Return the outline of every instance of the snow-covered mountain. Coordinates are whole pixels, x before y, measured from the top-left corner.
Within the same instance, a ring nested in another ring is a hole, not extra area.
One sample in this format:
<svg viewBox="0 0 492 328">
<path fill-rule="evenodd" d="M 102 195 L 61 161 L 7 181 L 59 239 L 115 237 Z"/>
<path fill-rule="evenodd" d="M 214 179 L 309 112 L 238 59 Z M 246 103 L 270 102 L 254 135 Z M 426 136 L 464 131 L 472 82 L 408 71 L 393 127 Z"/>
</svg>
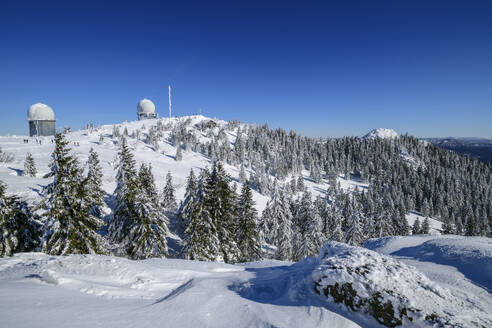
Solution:
<svg viewBox="0 0 492 328">
<path fill-rule="evenodd" d="M 103 173 L 102 186 L 106 195 L 105 220 L 109 220 L 114 209 L 115 171 L 123 134 L 137 164 L 151 164 L 159 192 L 164 188 L 167 173 L 171 172 L 178 202 L 184 199 L 187 176 L 192 168 L 197 174 L 210 166 L 215 156 L 222 158 L 225 170 L 236 184 L 240 184 L 241 167 L 250 179 L 256 179 L 252 196 L 260 215 L 279 188 L 289 193 L 291 207 L 302 207 L 306 197 L 321 201 L 320 212 L 316 209 L 303 220 L 309 222 L 321 217 L 313 231 L 324 235 L 323 243 L 339 232 L 343 223 L 347 232 L 358 230 L 354 243 L 359 245 L 369 237 L 397 234 L 397 224 L 408 234 L 408 226 L 428 225 L 429 234 L 421 235 L 423 228 L 412 236 L 369 239 L 362 248 L 335 242 L 326 242 L 317 258 L 300 256 L 298 263 L 270 260 L 276 247 L 268 242 L 264 244 L 265 260 L 234 265 L 183 260 L 180 252 L 183 234 L 170 224 L 171 231 L 167 238 L 171 258 L 134 261 L 121 257 L 86 255 L 52 256 L 40 253 L 20 253 L 0 260 L 0 322 L 10 327 L 53 326 L 153 327 L 162 322 L 171 327 L 378 327 L 382 325 L 483 327 L 492 326 L 491 307 L 492 242 L 490 238 L 440 235 L 447 228 L 466 223 L 458 220 L 441 222 L 451 211 L 458 216 L 460 203 L 446 204 L 445 199 L 471 199 L 462 195 L 475 195 L 476 182 L 488 181 L 486 168 L 406 136 L 399 137 L 394 130 L 375 129 L 363 139 L 349 138 L 321 141 L 233 121 L 227 122 L 202 116 L 155 119 L 95 127 L 66 133 L 72 153 L 84 164 L 92 147 L 99 156 Z M 54 179 L 47 176 L 54 145 L 51 137 L 0 136 L 0 148 L 7 159 L 0 164 L 0 180 L 6 183 L 8 193 L 27 200 L 30 205 L 37 205 L 44 196 L 41 190 Z M 471 168 L 486 178 L 474 180 L 456 173 L 456 164 Z M 24 173 L 26 153 L 31 153 L 38 173 L 32 178 Z M 477 213 L 488 210 L 487 185 L 481 185 Z M 289 208 L 297 221 L 306 214 Z M 482 233 L 469 224 L 466 228 L 475 234 Z M 314 256 L 322 243 L 308 253 Z M 439 193 L 445 186 L 449 192 L 445 195 Z"/>
<path fill-rule="evenodd" d="M 101 126 L 67 133 L 66 137 L 72 150 L 82 164 L 86 162 L 91 148 L 95 150 L 100 158 L 103 176 L 103 189 L 107 195 L 107 207 L 104 212 L 109 215 L 112 209 L 112 195 L 116 187 L 115 170 L 120 143 L 119 134 L 126 135 L 126 139 L 135 157 L 137 168 L 143 163 L 151 164 L 158 191 L 164 188 L 167 173 L 171 172 L 178 202 L 184 198 L 187 176 L 192 168 L 197 175 L 202 170 L 211 166 L 211 159 L 201 152 L 192 150 L 189 146 L 184 150 L 180 161 L 176 161 L 177 146 L 170 143 L 176 130 L 181 129 L 203 145 L 211 142 L 217 134 L 226 132 L 224 137 L 233 146 L 237 139 L 237 127 L 231 127 L 229 122 L 197 115 L 193 116 L 154 119 Z M 52 137 L 31 138 L 24 136 L 0 136 L 0 148 L 14 157 L 12 162 L 0 164 L 0 180 L 6 183 L 8 192 L 19 196 L 35 206 L 42 198 L 42 188 L 51 182 L 53 178 L 46 178 L 54 146 Z M 330 184 L 327 178 L 322 178 L 318 183 L 313 180 L 309 171 L 301 170 L 305 187 L 312 195 L 313 199 L 318 196 L 324 196 Z M 341 189 L 347 192 L 357 189 L 364 192 L 369 185 L 357 178 L 351 180 L 348 176 L 338 175 L 336 179 Z M 257 189 L 252 191 L 257 211 L 261 214 L 270 198 L 268 194 L 260 193 Z M 38 171 L 34 178 L 24 174 L 24 164 L 27 152 L 32 154 Z M 240 165 L 224 164 L 224 168 L 236 183 L 239 182 Z M 408 213 L 407 218 L 411 226 L 417 217 L 422 223 L 425 218 L 417 213 Z M 431 233 L 439 233 L 441 222 L 431 218 Z M 170 246 L 181 244 L 180 236 L 172 232 L 171 238 L 175 240 Z M 277 183 L 284 184 L 297 177 L 289 175 Z M 251 177 L 254 172 L 251 167 L 245 167 L 246 174 Z M 236 123 L 239 128 L 246 129 L 248 124 Z M 156 132 L 161 134 L 155 141 L 151 140 Z M 412 167 L 419 166 L 411 162 Z"/>
<path fill-rule="evenodd" d="M 179 117 L 127 122 L 111 125 L 105 125 L 92 129 L 85 129 L 67 133 L 66 137 L 69 142 L 73 152 L 82 163 L 86 163 L 91 147 L 99 154 L 103 171 L 103 188 L 109 196 L 115 191 L 115 167 L 119 144 L 118 138 L 113 136 L 114 130 L 118 129 L 122 135 L 126 129 L 128 134 L 127 140 L 134 154 L 138 168 L 142 163 L 151 164 L 158 189 L 163 189 L 167 172 L 172 173 L 177 193 L 177 199 L 181 200 L 184 195 L 186 178 L 192 168 L 198 174 L 202 169 L 210 167 L 211 159 L 198 152 L 184 149 L 182 161 L 176 161 L 175 157 L 177 148 L 168 141 L 173 129 L 179 125 L 184 125 L 187 131 L 195 136 L 202 143 L 211 142 L 211 133 L 217 134 L 219 130 L 227 125 L 226 121 L 208 118 L 200 115 Z M 0 165 L 0 180 L 6 183 L 8 193 L 14 193 L 35 203 L 41 199 L 40 188 L 50 182 L 53 178 L 43 178 L 49 171 L 49 164 L 54 147 L 51 137 L 30 138 L 25 136 L 0 136 L 0 147 L 6 153 L 12 154 L 14 158 L 12 162 Z M 38 170 L 36 177 L 30 177 L 23 174 L 25 157 L 28 152 L 32 154 Z M 328 186 L 328 182 L 324 180 L 318 184 L 309 179 L 304 180 L 305 186 L 312 192 L 314 197 L 321 194 Z M 343 190 L 350 190 L 356 187 L 363 190 L 368 184 L 342 178 L 341 175 L 338 180 Z M 159 141 L 153 145 L 148 142 L 150 131 L 158 125 L 167 126 Z M 253 190 L 254 199 L 260 214 L 269 198 Z M 226 172 L 237 182 L 239 178 L 239 166 L 225 165 Z M 227 138 L 232 145 L 236 139 L 236 132 L 227 130 Z M 200 129 L 201 124 L 206 124 L 212 121 L 207 129 Z M 302 174 L 308 178 L 310 173 L 304 170 Z M 24 143 L 24 139 L 28 139 L 29 143 Z M 37 138 L 42 144 L 36 143 Z M 246 169 L 248 174 L 251 170 Z"/>
<path fill-rule="evenodd" d="M 362 137 L 366 139 L 377 138 L 389 139 L 398 137 L 398 133 L 392 129 L 384 128 L 376 128 L 371 131 Z"/>
<path fill-rule="evenodd" d="M 113 257 L 88 255 L 50 256 L 40 253 L 23 253 L 0 259 L 0 310 L 2 327 L 154 327 L 162 324 L 168 327 L 377 327 L 400 322 L 406 327 L 488 327 L 492 325 L 492 309 L 491 282 L 492 244 L 490 239 L 477 237 L 429 236 L 393 237 L 369 240 L 365 245 L 368 249 L 333 242 L 325 245 L 316 259 L 311 257 L 296 263 L 267 260 L 239 265 L 167 259 L 153 259 L 137 261 Z M 344 292 L 333 294 L 337 286 L 352 286 Z"/>
</svg>

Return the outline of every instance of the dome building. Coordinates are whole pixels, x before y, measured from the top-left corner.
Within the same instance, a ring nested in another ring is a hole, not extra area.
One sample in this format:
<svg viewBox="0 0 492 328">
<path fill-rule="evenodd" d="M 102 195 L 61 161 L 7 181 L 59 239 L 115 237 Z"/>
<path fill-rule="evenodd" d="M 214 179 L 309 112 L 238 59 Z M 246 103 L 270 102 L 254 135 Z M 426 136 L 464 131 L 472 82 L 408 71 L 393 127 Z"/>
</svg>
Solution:
<svg viewBox="0 0 492 328">
<path fill-rule="evenodd" d="M 31 106 L 28 110 L 27 115 L 27 119 L 29 123 L 29 134 L 32 138 L 32 136 L 51 136 L 55 135 L 55 118 L 54 111 L 48 106 L 44 104 L 40 103 L 36 103 Z"/>
<path fill-rule="evenodd" d="M 154 103 L 150 100 L 146 99 L 142 99 L 138 104 L 137 109 L 137 115 L 139 120 L 152 119 L 157 117 L 155 110 L 155 107 Z"/>
</svg>

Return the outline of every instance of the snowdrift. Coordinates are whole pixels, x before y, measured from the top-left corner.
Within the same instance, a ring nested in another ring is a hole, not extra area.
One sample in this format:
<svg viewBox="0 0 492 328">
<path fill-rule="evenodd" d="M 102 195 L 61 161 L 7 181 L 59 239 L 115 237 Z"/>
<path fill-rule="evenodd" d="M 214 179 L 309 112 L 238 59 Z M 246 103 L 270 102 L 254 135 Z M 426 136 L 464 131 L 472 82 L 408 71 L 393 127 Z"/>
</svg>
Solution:
<svg viewBox="0 0 492 328">
<path fill-rule="evenodd" d="M 444 265 L 451 266 L 455 268 L 475 284 L 492 292 L 492 239 L 481 237 L 470 237 L 451 235 L 436 236 L 423 235 L 419 236 L 395 237 L 387 237 L 379 239 L 370 239 L 364 243 L 364 247 L 382 253 L 399 257 L 412 259 Z"/>
<path fill-rule="evenodd" d="M 328 242 L 320 251 L 318 259 L 319 265 L 314 269 L 312 276 L 315 291 L 328 301 L 343 305 L 350 311 L 361 312 L 373 317 L 377 322 L 385 326 L 392 327 L 401 325 L 410 326 L 425 326 L 429 325 L 463 327 L 471 327 L 490 326 L 492 321 L 488 315 L 471 302 L 467 300 L 459 299 L 447 289 L 430 280 L 426 275 L 414 267 L 406 264 L 391 257 L 366 249 L 335 242 Z"/>
<path fill-rule="evenodd" d="M 296 300 L 290 298 L 289 293 L 293 288 L 293 284 L 311 273 L 305 265 L 300 266 L 278 261 L 263 261 L 239 265 L 230 265 L 221 263 L 166 259 L 130 260 L 118 257 L 90 255 L 51 256 L 40 253 L 18 253 L 11 257 L 0 258 L 0 327 L 66 327 L 77 328 L 98 327 L 111 328 L 134 327 L 144 328 L 167 327 L 225 327 L 300 327 L 325 328 L 340 327 L 355 328 L 359 326 L 350 319 L 319 305 L 313 306 L 304 299 Z M 312 300 L 313 291 L 304 288 L 307 292 Z"/>
<path fill-rule="evenodd" d="M 369 240 L 365 245 L 377 251 L 334 242 L 325 243 L 317 258 L 310 257 L 296 263 L 267 260 L 238 265 L 170 259 L 153 259 L 134 261 L 117 257 L 89 255 L 52 256 L 40 253 L 21 253 L 0 259 L 0 307 L 1 326 L 12 327 L 48 326 L 53 327 L 154 327 L 164 322 L 167 327 L 362 327 L 400 326 L 421 327 L 425 326 L 492 327 L 492 295 L 451 266 L 432 262 L 451 255 L 486 275 L 491 273 L 488 263 L 492 250 L 491 239 L 428 235 L 424 236 L 392 237 Z M 441 248 L 441 257 L 429 255 L 425 252 L 437 247 Z M 415 248 L 420 251 L 412 251 L 420 260 L 410 257 L 408 249 Z M 407 255 L 384 255 L 394 253 Z"/>
</svg>

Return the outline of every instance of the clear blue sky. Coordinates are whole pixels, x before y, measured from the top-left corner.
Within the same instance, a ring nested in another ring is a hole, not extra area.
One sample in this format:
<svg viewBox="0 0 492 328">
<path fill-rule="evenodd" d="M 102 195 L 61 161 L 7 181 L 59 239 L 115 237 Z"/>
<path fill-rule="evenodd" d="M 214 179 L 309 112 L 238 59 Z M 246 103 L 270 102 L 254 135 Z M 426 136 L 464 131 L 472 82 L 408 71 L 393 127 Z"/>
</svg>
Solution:
<svg viewBox="0 0 492 328">
<path fill-rule="evenodd" d="M 276 2 L 232 1 L 209 4 L 205 1 L 106 2 L 102 1 L 58 4 L 47 1 L 28 2 L 3 0 L 0 4 L 0 133 L 27 134 L 26 111 L 31 104 L 42 101 L 54 108 L 58 127 L 65 125 L 77 128 L 88 122 L 115 123 L 136 118 L 136 104 L 142 97 L 153 99 L 161 116 L 167 114 L 167 85 L 172 84 L 175 115 L 196 114 L 201 107 L 206 116 L 268 124 L 273 127 L 291 128 L 309 136 L 361 135 L 376 127 L 386 127 L 418 136 L 472 136 L 492 138 L 492 1 L 358 1 Z"/>
</svg>

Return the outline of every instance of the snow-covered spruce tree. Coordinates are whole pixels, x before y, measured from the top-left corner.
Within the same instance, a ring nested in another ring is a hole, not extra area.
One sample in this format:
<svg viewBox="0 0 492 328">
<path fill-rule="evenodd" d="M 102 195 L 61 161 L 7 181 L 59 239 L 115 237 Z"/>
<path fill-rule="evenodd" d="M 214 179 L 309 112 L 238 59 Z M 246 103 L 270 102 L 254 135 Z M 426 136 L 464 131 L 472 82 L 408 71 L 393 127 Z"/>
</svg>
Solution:
<svg viewBox="0 0 492 328">
<path fill-rule="evenodd" d="M 298 179 L 297 180 L 297 191 L 303 191 L 305 190 L 304 179 L 302 175 L 299 175 Z"/>
<path fill-rule="evenodd" d="M 455 232 L 454 221 L 454 217 L 448 216 L 447 215 L 444 219 L 442 226 L 443 231 L 441 232 L 444 234 L 454 234 Z"/>
<path fill-rule="evenodd" d="M 90 213 L 91 204 L 88 200 L 83 173 L 76 158 L 70 154 L 70 148 L 63 134 L 59 133 L 55 135 L 55 149 L 52 156 L 51 174 L 54 178 L 52 183 L 45 187 L 46 196 L 44 202 L 47 210 L 43 215 L 46 219 L 43 246 L 43 252 L 53 255 L 82 254 L 103 254 L 107 253 L 104 247 L 102 237 L 96 232 L 104 223 Z"/>
<path fill-rule="evenodd" d="M 380 214 L 376 217 L 375 218 L 373 222 L 374 224 L 374 228 L 372 232 L 371 237 L 375 238 L 379 238 L 392 235 L 396 235 L 395 234 L 394 226 L 392 222 L 391 212 L 389 212 L 385 210 L 381 210 Z M 362 216 L 361 219 L 363 219 Z"/>
<path fill-rule="evenodd" d="M 316 235 L 310 235 L 314 232 L 316 224 L 312 222 L 315 216 L 312 200 L 312 196 L 310 192 L 306 191 L 303 195 L 298 209 L 294 217 L 296 237 L 294 240 L 293 250 L 294 260 L 299 261 L 307 256 L 311 256 L 317 253 L 319 241 L 314 239 L 318 238 L 321 239 L 320 235 L 316 232 Z M 317 221 L 321 220 L 318 215 Z M 311 227 L 314 231 L 309 231 Z M 317 223 L 321 225 L 321 221 Z M 320 226 L 318 230 L 322 230 Z"/>
<path fill-rule="evenodd" d="M 126 255 L 133 259 L 141 259 L 153 257 L 162 257 L 167 255 L 167 247 L 166 236 L 168 235 L 167 218 L 163 215 L 162 210 L 156 197 L 156 189 L 153 176 L 150 168 L 143 165 L 137 175 L 133 156 L 124 139 L 120 147 L 116 178 L 117 184 L 115 191 L 116 204 L 113 217 L 109 229 L 109 236 L 112 241 L 120 244 Z"/>
<path fill-rule="evenodd" d="M 184 249 L 185 258 L 192 260 L 209 261 L 219 261 L 223 259 L 220 254 L 219 245 L 220 243 L 217 234 L 217 230 L 212 218 L 206 209 L 205 211 L 203 189 L 205 181 L 207 181 L 210 174 L 206 169 L 201 174 L 198 186 L 197 200 L 194 204 L 193 208 L 190 212 L 189 223 L 185 231 L 185 235 L 186 243 Z"/>
<path fill-rule="evenodd" d="M 313 216 L 309 222 L 308 227 L 309 244 L 310 252 L 310 256 L 315 256 L 318 252 L 320 248 L 324 243 L 326 239 L 322 231 L 323 229 L 323 221 L 317 207 L 313 207 Z"/>
<path fill-rule="evenodd" d="M 176 147 L 177 148 L 175 158 L 176 161 L 181 161 L 182 159 L 182 148 L 180 144 L 178 143 Z"/>
<path fill-rule="evenodd" d="M 363 232 L 360 221 L 360 215 L 358 210 L 354 210 L 351 215 L 348 222 L 348 228 L 345 233 L 344 240 L 345 243 L 356 246 L 360 246 L 366 239 Z"/>
<path fill-rule="evenodd" d="M 420 221 L 418 218 L 414 221 L 414 223 L 412 227 L 412 233 L 413 235 L 418 234 L 422 233 L 421 232 L 421 228 Z"/>
<path fill-rule="evenodd" d="M 157 192 L 151 167 L 142 164 L 138 174 L 138 180 L 139 192 L 137 192 L 134 206 L 135 212 L 133 223 L 130 227 L 128 236 L 125 242 L 126 251 L 128 256 L 133 259 L 144 259 L 154 257 L 163 257 L 168 255 L 167 241 L 166 238 L 169 234 L 167 217 L 163 213 L 162 209 L 156 196 Z"/>
<path fill-rule="evenodd" d="M 223 168 L 221 162 L 215 162 L 213 166 L 212 172 L 207 178 L 204 184 L 203 194 L 204 210 L 210 218 L 216 229 L 219 244 L 220 254 L 226 263 L 234 263 L 240 260 L 240 252 L 236 242 L 237 226 L 234 213 L 235 212 L 234 201 L 236 196 L 232 194 L 230 183 L 230 178 Z"/>
<path fill-rule="evenodd" d="M 114 138 L 119 138 L 120 136 L 120 130 L 118 125 L 114 125 L 113 127 L 112 136 Z"/>
<path fill-rule="evenodd" d="M 247 180 L 243 185 L 239 199 L 237 213 L 238 226 L 237 237 L 238 246 L 241 252 L 241 256 L 240 261 L 244 262 L 247 261 L 258 260 L 261 256 L 261 244 L 256 223 L 257 216 L 257 212 L 255 208 L 255 204 L 252 197 L 252 191 Z"/>
<path fill-rule="evenodd" d="M 88 170 L 87 177 L 85 181 L 85 187 L 87 195 L 87 200 L 89 204 L 91 213 L 97 217 L 102 217 L 101 208 L 105 203 L 104 200 L 105 193 L 102 187 L 102 176 L 103 178 L 102 169 L 98 154 L 91 147 L 87 163 Z"/>
<path fill-rule="evenodd" d="M 329 236 L 329 239 L 335 241 L 342 242 L 344 239 L 344 234 L 342 230 L 342 220 L 341 216 L 337 213 L 335 213 L 334 218 L 333 224 L 333 228 Z"/>
<path fill-rule="evenodd" d="M 430 224 L 429 219 L 430 218 L 426 217 L 423 222 L 421 228 L 421 232 L 419 233 L 425 234 L 429 234 L 430 230 Z"/>
<path fill-rule="evenodd" d="M 31 153 L 28 152 L 26 156 L 25 162 L 24 165 L 24 174 L 33 177 L 35 177 L 37 173 L 36 165 L 35 164 L 34 159 Z"/>
<path fill-rule="evenodd" d="M 13 196 L 7 196 L 5 193 L 5 185 L 0 180 L 0 256 L 10 256 L 17 252 L 26 252 L 34 250 L 40 243 L 40 225 L 37 221 L 33 219 L 33 215 L 26 203 Z"/>
<path fill-rule="evenodd" d="M 281 260 L 287 261 L 292 260 L 293 256 L 292 243 L 293 245 L 292 217 L 289 209 L 288 211 L 284 212 L 288 215 L 282 218 L 283 223 L 279 226 L 277 237 L 277 248 L 276 252 L 274 256 L 276 259 Z"/>
<path fill-rule="evenodd" d="M 262 214 L 262 224 L 261 229 L 267 242 L 277 246 L 277 250 L 274 256 L 276 259 L 283 260 L 292 260 L 293 255 L 292 250 L 293 238 L 292 223 L 293 219 L 289 201 L 286 194 L 275 185 L 274 193 L 272 199 L 268 202 L 266 207 Z"/>
<path fill-rule="evenodd" d="M 273 194 L 271 199 L 267 202 L 266 207 L 262 213 L 262 218 L 260 228 L 265 241 L 271 244 L 276 245 L 279 232 L 280 224 L 279 220 L 284 215 L 283 211 L 285 210 L 283 206 L 281 194 L 280 189 L 276 186 Z M 290 214 L 290 207 L 289 209 L 288 209 Z"/>
<path fill-rule="evenodd" d="M 168 211 L 172 212 L 176 210 L 177 205 L 175 195 L 175 189 L 173 185 L 173 178 L 171 172 L 169 171 L 166 176 L 166 184 L 162 192 L 162 207 L 167 211 Z"/>
<path fill-rule="evenodd" d="M 113 242 L 122 243 L 127 236 L 133 224 L 136 198 L 138 191 L 138 179 L 135 167 L 136 163 L 125 139 L 123 141 L 120 145 L 120 149 L 118 155 L 118 162 L 116 168 L 117 172 L 116 177 L 116 188 L 114 192 L 115 200 L 115 206 L 113 212 L 113 216 L 110 223 L 108 233 L 109 237 Z"/>
<path fill-rule="evenodd" d="M 240 183 L 244 184 L 245 183 L 247 179 L 245 169 L 243 164 L 241 162 L 239 174 L 239 179 Z"/>
<path fill-rule="evenodd" d="M 476 236 L 480 235 L 479 226 L 478 222 L 475 221 L 477 221 L 474 216 L 471 215 L 467 217 L 465 225 L 465 230 L 464 232 L 466 236 Z"/>
<path fill-rule="evenodd" d="M 192 169 L 187 179 L 187 183 L 184 200 L 181 203 L 178 213 L 179 226 L 178 228 L 181 232 L 185 232 L 191 220 L 196 203 L 199 201 L 198 196 L 198 182 Z"/>
</svg>

